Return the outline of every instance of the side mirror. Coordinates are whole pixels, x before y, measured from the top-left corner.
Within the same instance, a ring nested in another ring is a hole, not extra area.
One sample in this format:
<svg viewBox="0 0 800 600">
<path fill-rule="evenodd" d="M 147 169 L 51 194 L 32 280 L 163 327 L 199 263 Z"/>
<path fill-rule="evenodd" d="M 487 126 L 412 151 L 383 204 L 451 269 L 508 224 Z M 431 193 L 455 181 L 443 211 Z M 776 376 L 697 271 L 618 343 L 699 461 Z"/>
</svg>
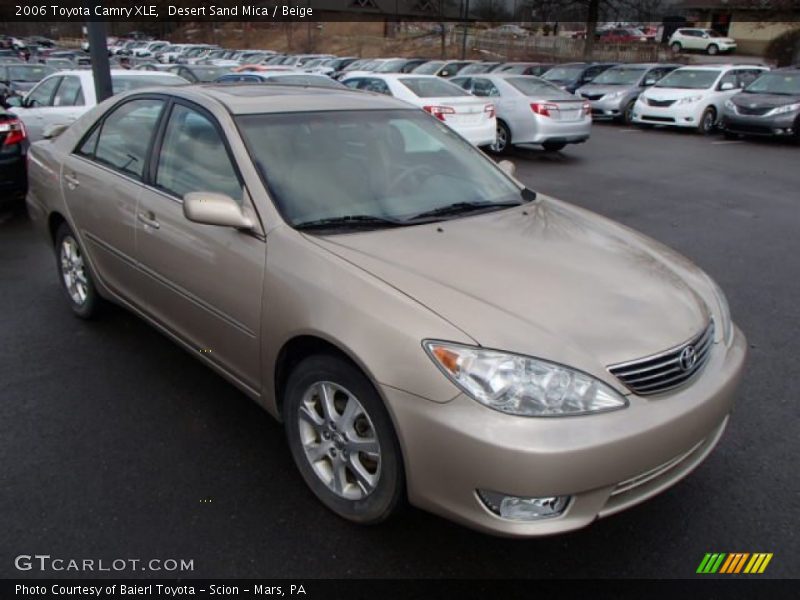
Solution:
<svg viewBox="0 0 800 600">
<path fill-rule="evenodd" d="M 185 195 L 183 199 L 183 208 L 184 216 L 189 220 L 197 223 L 249 230 L 253 229 L 254 225 L 250 218 L 244 215 L 239 205 L 230 197 L 224 194 L 209 192 L 192 192 Z"/>
<path fill-rule="evenodd" d="M 720 90 L 723 91 L 727 91 L 735 89 L 735 87 L 734 83 L 730 82 L 725 82 L 720 85 Z"/>
<path fill-rule="evenodd" d="M 505 173 L 511 177 L 514 177 L 515 175 L 516 168 L 514 163 L 508 160 L 503 160 L 498 163 L 498 167 Z"/>
<path fill-rule="evenodd" d="M 44 139 L 55 139 L 65 131 L 69 126 L 69 124 L 56 124 L 45 127 L 42 134 Z"/>
<path fill-rule="evenodd" d="M 649 78 L 645 79 L 642 85 L 645 87 L 648 87 L 654 85 L 658 80 L 654 78 Z"/>
</svg>

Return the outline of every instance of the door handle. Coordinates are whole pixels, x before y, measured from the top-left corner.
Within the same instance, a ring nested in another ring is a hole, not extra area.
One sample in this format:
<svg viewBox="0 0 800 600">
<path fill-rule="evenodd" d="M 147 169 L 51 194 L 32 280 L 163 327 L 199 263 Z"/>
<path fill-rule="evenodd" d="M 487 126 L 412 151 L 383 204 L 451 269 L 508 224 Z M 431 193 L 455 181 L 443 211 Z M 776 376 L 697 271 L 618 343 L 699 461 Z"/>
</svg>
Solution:
<svg viewBox="0 0 800 600">
<path fill-rule="evenodd" d="M 66 183 L 69 189 L 72 190 L 76 189 L 80 184 L 79 180 L 73 175 L 64 173 L 63 178 Z"/>
<path fill-rule="evenodd" d="M 142 212 L 138 212 L 137 215 L 138 220 L 144 224 L 154 229 L 159 229 L 160 225 L 155 216 L 152 212 L 148 211 L 147 213 Z"/>
</svg>

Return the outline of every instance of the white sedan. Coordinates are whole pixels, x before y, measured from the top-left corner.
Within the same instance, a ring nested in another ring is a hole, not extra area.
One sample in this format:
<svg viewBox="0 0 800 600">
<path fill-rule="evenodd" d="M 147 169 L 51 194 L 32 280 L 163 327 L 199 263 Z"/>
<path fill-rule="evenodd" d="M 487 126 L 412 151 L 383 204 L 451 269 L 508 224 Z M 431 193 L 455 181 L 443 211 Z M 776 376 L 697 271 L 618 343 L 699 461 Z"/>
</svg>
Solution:
<svg viewBox="0 0 800 600">
<path fill-rule="evenodd" d="M 382 74 L 372 73 L 361 75 L 347 75 L 341 79 L 342 83 L 351 88 L 390 95 L 421 108 L 446 124 L 475 146 L 489 146 L 496 142 L 496 110 L 494 104 L 483 99 L 475 97 L 461 88 L 433 75 L 401 74 Z"/>
<path fill-rule="evenodd" d="M 24 122 L 30 142 L 34 142 L 43 138 L 46 130 L 53 126 L 69 124 L 96 105 L 96 96 L 92 70 L 69 70 L 58 72 L 43 79 L 34 87 L 10 110 Z M 112 88 L 114 94 L 145 87 L 182 85 L 189 82 L 175 74 L 145 71 L 111 70 Z"/>
</svg>

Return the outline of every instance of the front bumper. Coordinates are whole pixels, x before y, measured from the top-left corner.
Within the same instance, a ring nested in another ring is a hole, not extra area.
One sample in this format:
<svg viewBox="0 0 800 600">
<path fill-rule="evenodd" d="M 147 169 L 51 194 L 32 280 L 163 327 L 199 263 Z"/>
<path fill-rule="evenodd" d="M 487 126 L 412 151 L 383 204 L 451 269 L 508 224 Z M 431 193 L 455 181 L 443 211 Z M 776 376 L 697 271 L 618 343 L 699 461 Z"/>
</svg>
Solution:
<svg viewBox="0 0 800 600">
<path fill-rule="evenodd" d="M 703 110 L 705 106 L 701 101 L 683 105 L 675 104 L 668 107 L 658 107 L 645 104 L 641 101 L 637 101 L 634 107 L 633 118 L 633 123 L 643 123 L 657 125 L 664 125 L 695 128 L 699 125 Z"/>
<path fill-rule="evenodd" d="M 598 100 L 590 101 L 592 109 L 592 117 L 596 120 L 604 120 L 615 119 L 621 117 L 628 99 L 624 96 L 608 99 L 604 97 Z"/>
<path fill-rule="evenodd" d="M 790 137 L 799 134 L 796 128 L 799 113 L 795 112 L 774 116 L 757 116 L 741 115 L 726 109 L 722 115 L 721 127 L 726 131 L 733 133 L 747 135 L 777 137 Z"/>
<path fill-rule="evenodd" d="M 610 413 L 568 418 L 526 418 L 494 412 L 462 394 L 446 404 L 434 403 L 392 388 L 382 388 L 403 448 L 409 499 L 415 505 L 484 532 L 505 536 L 526 537 L 561 533 L 584 527 L 599 517 L 613 514 L 641 502 L 672 485 L 696 468 L 717 444 L 725 428 L 746 357 L 746 339 L 737 328 L 730 348 L 716 347 L 703 372 L 686 387 L 668 395 L 645 398 L 630 395 L 630 407 Z M 515 521 L 496 516 L 477 498 L 477 489 L 529 497 L 569 495 L 572 499 L 561 516 L 537 521 Z"/>
<path fill-rule="evenodd" d="M 565 143 L 582 143 L 589 139 L 591 131 L 592 117 L 587 115 L 576 121 L 557 121 L 547 117 L 535 116 L 528 122 L 522 125 L 515 123 L 516 127 L 512 127 L 512 141 L 513 145 L 522 144 Z"/>
</svg>

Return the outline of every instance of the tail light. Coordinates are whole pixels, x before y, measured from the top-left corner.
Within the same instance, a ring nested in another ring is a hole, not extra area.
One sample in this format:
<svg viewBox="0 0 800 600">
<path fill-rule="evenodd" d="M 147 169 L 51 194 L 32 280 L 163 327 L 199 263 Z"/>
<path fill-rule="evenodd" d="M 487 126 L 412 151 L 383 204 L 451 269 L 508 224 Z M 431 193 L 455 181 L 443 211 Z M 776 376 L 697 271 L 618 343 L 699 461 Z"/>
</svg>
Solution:
<svg viewBox="0 0 800 600">
<path fill-rule="evenodd" d="M 549 117 L 551 116 L 551 111 L 555 111 L 559 110 L 557 104 L 547 103 L 532 103 L 530 106 L 534 113 L 542 116 Z"/>
<path fill-rule="evenodd" d="M 5 133 L 6 135 L 2 145 L 7 146 L 18 144 L 27 139 L 27 134 L 23 122 L 17 118 L 14 118 L 0 123 L 0 134 Z"/>
<path fill-rule="evenodd" d="M 586 116 L 590 116 L 592 111 L 592 107 L 590 103 L 591 102 L 584 102 L 583 105 L 583 114 Z"/>
<path fill-rule="evenodd" d="M 443 106 L 423 106 L 423 109 L 441 121 L 445 121 L 445 115 L 451 114 L 455 114 L 455 110 L 451 107 Z"/>
<path fill-rule="evenodd" d="M 491 119 L 495 117 L 496 115 L 496 110 L 494 105 L 492 104 L 487 104 L 484 109 L 484 113 L 486 113 L 487 118 Z"/>
</svg>

